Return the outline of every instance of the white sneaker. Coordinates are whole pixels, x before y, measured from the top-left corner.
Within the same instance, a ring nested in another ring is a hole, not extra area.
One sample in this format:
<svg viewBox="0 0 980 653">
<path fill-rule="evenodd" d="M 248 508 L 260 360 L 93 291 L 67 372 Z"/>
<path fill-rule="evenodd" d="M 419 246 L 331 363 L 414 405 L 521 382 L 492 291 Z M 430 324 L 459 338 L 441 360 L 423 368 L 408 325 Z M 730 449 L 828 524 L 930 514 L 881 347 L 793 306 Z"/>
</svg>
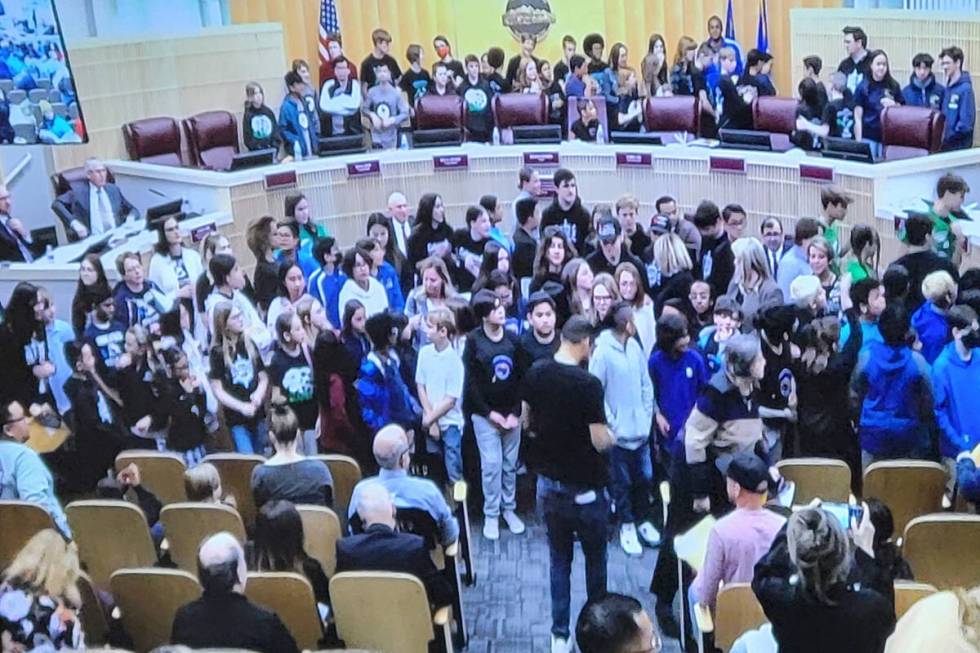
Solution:
<svg viewBox="0 0 980 653">
<path fill-rule="evenodd" d="M 636 526 L 631 523 L 622 525 L 620 533 L 620 543 L 625 553 L 631 556 L 642 556 L 642 548 L 637 537 Z"/>
<path fill-rule="evenodd" d="M 568 639 L 559 637 L 552 635 L 551 638 L 551 653 L 570 653 L 570 644 Z"/>
<path fill-rule="evenodd" d="M 506 523 L 509 530 L 515 534 L 521 534 L 525 532 L 525 524 L 514 511 L 506 510 L 502 514 L 503 518 Z"/>
<path fill-rule="evenodd" d="M 499 519 L 495 518 L 485 518 L 485 521 L 483 529 L 483 534 L 486 539 L 494 541 L 499 539 Z"/>
<path fill-rule="evenodd" d="M 653 525 L 648 521 L 641 523 L 637 530 L 644 544 L 650 547 L 657 547 L 661 542 L 661 535 Z"/>
</svg>

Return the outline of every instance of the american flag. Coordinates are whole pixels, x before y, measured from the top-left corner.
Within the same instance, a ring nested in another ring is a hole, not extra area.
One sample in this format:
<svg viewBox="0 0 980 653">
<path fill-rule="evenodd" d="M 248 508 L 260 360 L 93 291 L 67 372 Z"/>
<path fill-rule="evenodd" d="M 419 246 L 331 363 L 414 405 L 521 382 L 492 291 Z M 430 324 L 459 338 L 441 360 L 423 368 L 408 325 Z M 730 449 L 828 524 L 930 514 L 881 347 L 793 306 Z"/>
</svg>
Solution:
<svg viewBox="0 0 980 653">
<path fill-rule="evenodd" d="M 327 35 L 339 32 L 340 28 L 335 0 L 321 0 L 321 6 L 319 32 L 319 56 L 321 64 L 327 64 L 330 60 L 327 47 Z"/>
</svg>

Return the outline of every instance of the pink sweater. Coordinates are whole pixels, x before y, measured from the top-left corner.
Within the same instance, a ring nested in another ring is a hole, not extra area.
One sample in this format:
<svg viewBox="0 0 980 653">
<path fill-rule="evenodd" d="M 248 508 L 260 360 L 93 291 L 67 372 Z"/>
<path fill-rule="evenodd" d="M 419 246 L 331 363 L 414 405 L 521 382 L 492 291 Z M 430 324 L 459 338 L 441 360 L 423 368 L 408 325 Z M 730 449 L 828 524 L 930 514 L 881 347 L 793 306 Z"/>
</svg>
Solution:
<svg viewBox="0 0 980 653">
<path fill-rule="evenodd" d="M 752 582 L 755 564 L 770 548 L 775 537 L 785 522 L 785 518 L 767 509 L 750 509 L 738 508 L 717 522 L 710 533 L 704 565 L 694 581 L 692 588 L 700 603 L 708 605 L 714 610 L 720 582 Z"/>
</svg>

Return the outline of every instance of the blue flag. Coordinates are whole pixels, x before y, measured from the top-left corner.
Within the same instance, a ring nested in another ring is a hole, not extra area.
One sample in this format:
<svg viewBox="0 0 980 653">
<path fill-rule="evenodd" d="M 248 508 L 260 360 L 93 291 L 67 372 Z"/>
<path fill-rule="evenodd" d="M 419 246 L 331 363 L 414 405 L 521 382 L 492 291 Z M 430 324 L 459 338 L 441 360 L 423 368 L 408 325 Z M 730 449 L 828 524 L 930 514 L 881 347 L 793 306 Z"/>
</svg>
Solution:
<svg viewBox="0 0 980 653">
<path fill-rule="evenodd" d="M 735 25 L 733 7 L 733 0 L 728 0 L 725 31 L 725 39 L 736 40 Z"/>
<path fill-rule="evenodd" d="M 757 43 L 756 48 L 763 53 L 767 53 L 769 45 L 768 38 L 768 23 L 767 0 L 761 0 L 759 12 L 757 31 Z"/>
</svg>

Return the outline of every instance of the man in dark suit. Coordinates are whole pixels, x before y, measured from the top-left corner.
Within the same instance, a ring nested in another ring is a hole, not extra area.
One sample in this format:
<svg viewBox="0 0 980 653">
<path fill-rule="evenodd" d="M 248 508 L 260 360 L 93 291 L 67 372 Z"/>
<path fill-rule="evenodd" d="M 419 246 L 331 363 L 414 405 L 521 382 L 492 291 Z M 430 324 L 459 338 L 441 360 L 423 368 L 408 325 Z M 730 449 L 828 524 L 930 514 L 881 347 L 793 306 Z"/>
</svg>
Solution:
<svg viewBox="0 0 980 653">
<path fill-rule="evenodd" d="M 424 539 L 419 535 L 396 532 L 395 506 L 387 489 L 379 483 L 370 483 L 361 488 L 358 495 L 357 512 L 364 526 L 364 533 L 343 538 L 337 541 L 337 572 L 350 571 L 380 571 L 410 573 L 420 579 L 425 587 L 430 604 L 435 607 L 449 605 L 453 598 L 451 585 L 445 576 L 434 566 Z"/>
<path fill-rule="evenodd" d="M 6 186 L 0 185 L 0 261 L 25 262 L 32 262 L 36 255 L 37 250 L 30 233 L 20 220 L 10 216 L 12 197 Z"/>
<path fill-rule="evenodd" d="M 59 196 L 58 200 L 67 208 L 71 215 L 71 220 L 64 216 L 59 216 L 64 223 L 69 239 L 73 241 L 85 238 L 90 234 L 100 234 L 110 231 L 122 223 L 132 214 L 137 218 L 140 214 L 125 198 L 116 185 L 108 182 L 108 173 L 103 161 L 93 158 L 86 161 L 85 166 L 87 181 L 71 185 L 71 190 Z"/>
<path fill-rule="evenodd" d="M 388 196 L 388 216 L 391 227 L 391 232 L 395 240 L 395 247 L 400 252 L 402 257 L 408 258 L 408 241 L 415 221 L 405 196 L 402 192 L 395 191 Z M 400 277 L 400 284 L 403 292 L 406 296 L 415 286 L 415 272 L 407 263 L 402 265 Z"/>
<path fill-rule="evenodd" d="M 775 217 L 769 217 L 764 220 L 761 226 L 761 234 L 768 267 L 774 280 L 778 270 L 779 262 L 782 257 L 788 250 L 792 248 L 792 242 L 786 242 L 784 238 L 783 227 L 779 219 Z"/>
<path fill-rule="evenodd" d="M 203 588 L 203 596 L 177 609 L 172 628 L 171 643 L 185 645 L 194 648 L 213 648 L 244 649 L 266 653 L 298 653 L 297 644 L 277 614 L 254 605 L 243 595 L 247 575 L 244 552 L 235 537 L 227 532 L 220 532 L 206 539 L 201 546 L 198 557 L 200 582 Z"/>
</svg>

